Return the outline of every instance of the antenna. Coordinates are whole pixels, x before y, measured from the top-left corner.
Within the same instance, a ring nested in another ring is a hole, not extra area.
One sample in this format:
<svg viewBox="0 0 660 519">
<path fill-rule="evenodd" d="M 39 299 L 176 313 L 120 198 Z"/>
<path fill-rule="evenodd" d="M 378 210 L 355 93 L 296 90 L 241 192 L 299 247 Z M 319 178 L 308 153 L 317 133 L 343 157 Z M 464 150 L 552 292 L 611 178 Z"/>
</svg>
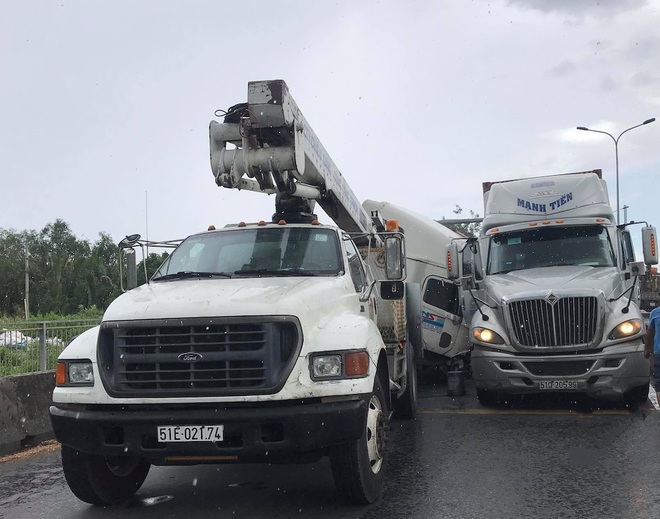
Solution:
<svg viewBox="0 0 660 519">
<path fill-rule="evenodd" d="M 147 245 L 146 244 L 145 265 L 146 263 L 146 258 L 147 258 L 149 254 L 148 245 L 149 236 L 148 229 L 148 191 L 145 190 L 145 234 Z"/>
</svg>

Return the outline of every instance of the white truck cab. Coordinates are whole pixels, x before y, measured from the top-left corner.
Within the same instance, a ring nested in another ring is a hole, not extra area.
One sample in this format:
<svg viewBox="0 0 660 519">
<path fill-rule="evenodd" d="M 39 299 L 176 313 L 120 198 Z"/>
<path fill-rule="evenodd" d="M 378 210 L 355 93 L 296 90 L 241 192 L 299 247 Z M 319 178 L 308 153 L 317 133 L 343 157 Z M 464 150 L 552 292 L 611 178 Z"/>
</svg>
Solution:
<svg viewBox="0 0 660 519">
<path fill-rule="evenodd" d="M 204 463 L 305 462 L 328 456 L 340 495 L 355 503 L 372 503 L 382 494 L 386 462 L 385 436 L 391 413 L 410 418 L 416 411 L 416 370 L 406 330 L 404 291 L 405 259 L 403 239 L 394 222 L 386 222 L 363 209 L 300 113 L 283 81 L 249 83 L 249 103 L 230 109 L 223 123 L 211 122 L 211 168 L 219 186 L 276 194 L 276 212 L 268 222 L 240 223 L 195 234 L 182 241 L 145 285 L 132 288 L 109 305 L 99 326 L 79 336 L 60 354 L 51 417 L 56 438 L 61 442 L 64 473 L 72 492 L 83 501 L 94 504 L 115 504 L 130 498 L 142 485 L 150 466 Z M 312 211 L 316 199 L 334 216 L 337 226 L 321 225 Z M 142 244 L 138 235 L 130 235 L 120 245 L 129 251 Z"/>
<path fill-rule="evenodd" d="M 448 248 L 448 260 L 454 265 L 450 277 L 462 277 L 462 303 L 468 320 L 473 347 L 471 365 L 479 399 L 484 404 L 494 404 L 507 394 L 555 392 L 578 392 L 602 398 L 626 398 L 634 402 L 646 401 L 649 387 L 649 362 L 643 355 L 644 322 L 639 307 L 639 289 L 636 278 L 645 272 L 644 262 L 636 261 L 627 224 L 616 225 L 600 170 L 579 173 L 530 178 L 484 184 L 485 213 L 480 238 L 452 244 Z M 645 226 L 643 234 L 646 264 L 657 264 L 654 227 Z"/>
</svg>

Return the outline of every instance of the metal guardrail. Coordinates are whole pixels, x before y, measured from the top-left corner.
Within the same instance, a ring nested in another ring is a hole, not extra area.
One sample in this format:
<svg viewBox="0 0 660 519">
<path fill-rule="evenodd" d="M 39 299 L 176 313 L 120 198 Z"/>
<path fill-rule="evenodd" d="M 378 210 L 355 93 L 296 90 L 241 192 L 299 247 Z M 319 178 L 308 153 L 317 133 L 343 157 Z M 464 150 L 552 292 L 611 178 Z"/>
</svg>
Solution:
<svg viewBox="0 0 660 519">
<path fill-rule="evenodd" d="M 0 376 L 15 375 L 50 370 L 55 368 L 57 358 L 64 349 L 76 336 L 90 328 L 99 324 L 102 319 L 89 319 L 58 321 L 40 321 L 6 322 L 0 321 Z"/>
</svg>

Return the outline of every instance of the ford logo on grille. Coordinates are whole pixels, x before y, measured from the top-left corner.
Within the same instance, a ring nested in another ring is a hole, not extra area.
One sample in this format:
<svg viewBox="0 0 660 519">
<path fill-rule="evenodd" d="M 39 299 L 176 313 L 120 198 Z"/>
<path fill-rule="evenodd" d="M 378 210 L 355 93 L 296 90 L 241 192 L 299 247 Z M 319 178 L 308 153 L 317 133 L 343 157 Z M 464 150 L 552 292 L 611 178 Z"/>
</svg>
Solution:
<svg viewBox="0 0 660 519">
<path fill-rule="evenodd" d="M 177 358 L 183 362 L 192 363 L 199 361 L 203 359 L 203 357 L 201 354 L 193 352 L 187 352 L 189 353 L 184 353 L 179 355 Z"/>
</svg>

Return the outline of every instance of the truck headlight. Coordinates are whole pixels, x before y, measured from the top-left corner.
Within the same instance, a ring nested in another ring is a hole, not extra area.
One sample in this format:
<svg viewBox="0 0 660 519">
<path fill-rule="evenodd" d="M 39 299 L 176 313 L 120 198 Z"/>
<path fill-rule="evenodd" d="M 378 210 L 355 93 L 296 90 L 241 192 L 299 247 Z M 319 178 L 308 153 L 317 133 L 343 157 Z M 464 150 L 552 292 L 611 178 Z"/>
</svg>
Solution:
<svg viewBox="0 0 660 519">
<path fill-rule="evenodd" d="M 341 355 L 330 355 L 316 356 L 312 358 L 312 378 L 336 378 L 340 376 L 342 372 L 342 364 Z"/>
<path fill-rule="evenodd" d="M 58 361 L 56 369 L 56 386 L 94 386 L 94 378 L 92 362 L 88 360 L 79 361 Z"/>
<path fill-rule="evenodd" d="M 619 324 L 611 330 L 607 338 L 612 340 L 630 337 L 634 336 L 640 333 L 642 327 L 642 323 L 640 319 L 630 319 Z"/>
<path fill-rule="evenodd" d="M 311 356 L 310 361 L 310 376 L 314 381 L 362 377 L 367 376 L 369 372 L 369 356 L 367 352 L 362 350 L 358 351 L 346 351 L 321 353 Z"/>
<path fill-rule="evenodd" d="M 474 339 L 483 343 L 492 344 L 504 344 L 504 341 L 501 336 L 494 331 L 490 329 L 481 327 L 475 327 L 473 330 L 473 335 Z"/>
</svg>

